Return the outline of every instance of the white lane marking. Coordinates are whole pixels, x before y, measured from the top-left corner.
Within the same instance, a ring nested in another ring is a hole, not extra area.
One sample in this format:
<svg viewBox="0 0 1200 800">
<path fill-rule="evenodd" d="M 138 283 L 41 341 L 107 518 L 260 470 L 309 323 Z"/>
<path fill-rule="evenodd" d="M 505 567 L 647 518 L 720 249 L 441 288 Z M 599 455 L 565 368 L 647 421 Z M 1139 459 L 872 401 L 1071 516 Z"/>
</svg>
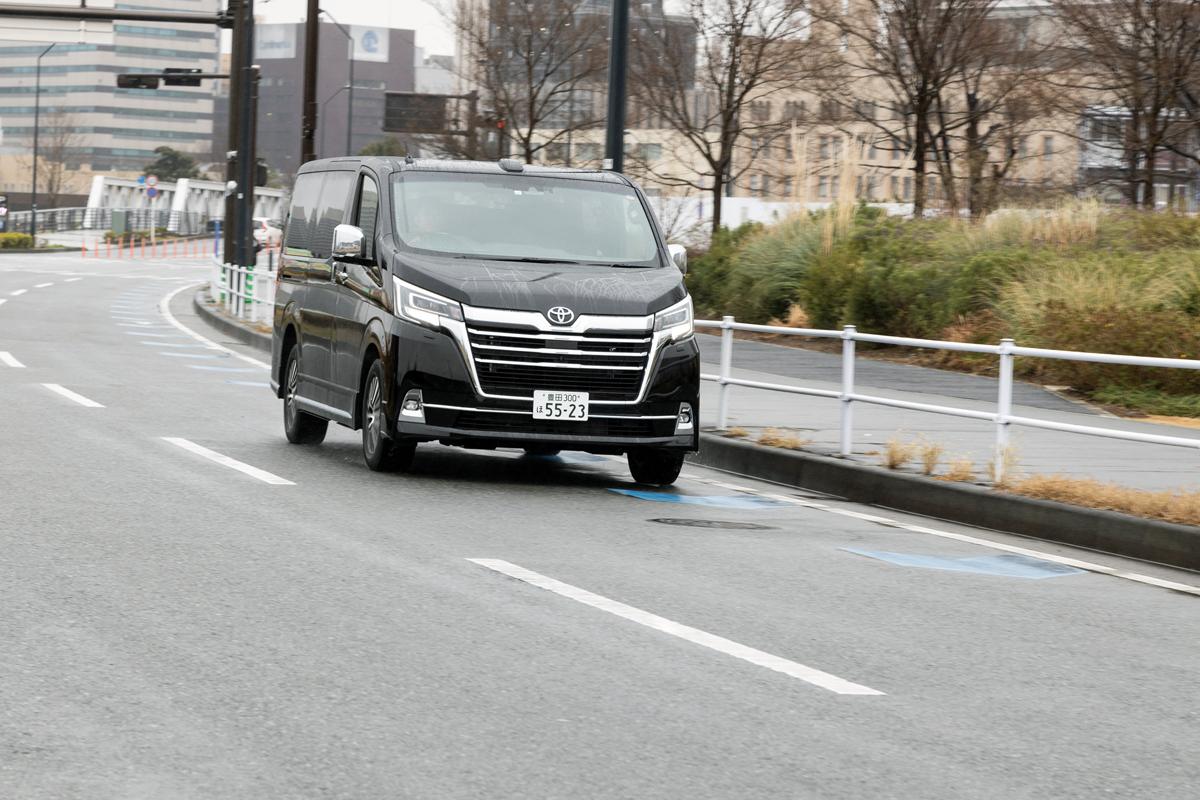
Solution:
<svg viewBox="0 0 1200 800">
<path fill-rule="evenodd" d="M 28 291 L 27 289 L 19 289 L 14 291 L 10 292 L 10 296 L 18 296 L 22 295 Z"/>
<path fill-rule="evenodd" d="M 43 386 L 52 391 L 83 406 L 91 408 L 103 408 L 103 405 L 92 400 L 68 389 L 58 384 L 50 383 L 44 383 Z"/>
<path fill-rule="evenodd" d="M 216 452 L 183 438 L 173 437 L 162 437 L 163 440 L 203 457 L 216 463 L 243 473 L 266 483 L 274 485 L 295 485 L 293 482 L 253 466 Z"/>
<path fill-rule="evenodd" d="M 898 521 L 889 518 L 866 514 L 784 495 L 761 492 L 751 488 L 716 480 L 689 476 L 694 481 L 735 491 L 763 497 L 803 507 L 843 516 L 877 523 L 905 530 L 963 542 L 1001 551 L 1033 557 L 1099 574 L 1110 576 L 1193 595 L 1200 596 L 1200 587 L 1161 579 L 1146 575 L 1025 547 L 1016 546 L 972 536 Z"/>
<path fill-rule="evenodd" d="M 68 278 L 63 282 L 74 282 L 82 280 L 82 278 L 80 277 L 74 277 L 72 278 Z"/>
<path fill-rule="evenodd" d="M 191 344 L 172 342 L 146 341 L 141 341 L 142 345 L 175 348 L 185 348 L 208 349 L 206 346 L 198 344 Z M 185 338 L 179 336 L 171 336 L 170 338 L 176 339 Z"/>
<path fill-rule="evenodd" d="M 884 693 L 830 674 L 656 615 L 526 569 L 502 560 L 470 558 L 470 562 L 628 620 L 725 654 L 790 676 L 839 694 L 854 695 L 883 695 Z"/>
<path fill-rule="evenodd" d="M 125 334 L 137 336 L 162 338 L 177 339 L 184 339 L 188 337 L 177 334 L 168 334 L 137 330 L 138 331 L 125 331 Z"/>
<path fill-rule="evenodd" d="M 212 354 L 184 353 L 167 352 L 160 352 L 159 354 L 166 357 L 171 357 L 197 359 L 214 359 L 223 358 L 223 356 Z"/>
<path fill-rule="evenodd" d="M 7 351 L 0 351 L 0 362 L 10 367 L 17 368 L 24 368 L 24 365 Z"/>
<path fill-rule="evenodd" d="M 188 364 L 191 369 L 221 372 L 246 373 L 256 372 L 258 368 L 248 367 L 229 367 L 205 365 L 200 365 Z"/>
<path fill-rule="evenodd" d="M 53 282 L 48 282 L 46 283 L 36 284 L 34 288 L 46 288 L 54 285 Z"/>
<path fill-rule="evenodd" d="M 213 349 L 224 351 L 243 361 L 263 369 L 270 369 L 270 364 L 243 354 L 215 342 L 185 326 L 174 317 L 169 308 L 170 301 L 179 293 L 190 288 L 194 288 L 199 284 L 191 283 L 180 287 L 170 292 L 159 301 L 159 310 L 171 325 L 195 339 L 207 345 Z"/>
<path fill-rule="evenodd" d="M 0 305 L 1 305 L 7 302 L 7 299 L 0 299 Z"/>
</svg>

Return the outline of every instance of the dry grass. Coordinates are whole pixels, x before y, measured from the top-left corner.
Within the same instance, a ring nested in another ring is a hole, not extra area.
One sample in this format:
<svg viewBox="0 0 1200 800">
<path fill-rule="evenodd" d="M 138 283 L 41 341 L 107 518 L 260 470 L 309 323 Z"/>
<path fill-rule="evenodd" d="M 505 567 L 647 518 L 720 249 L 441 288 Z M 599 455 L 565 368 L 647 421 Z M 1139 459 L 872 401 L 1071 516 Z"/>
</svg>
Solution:
<svg viewBox="0 0 1200 800">
<path fill-rule="evenodd" d="M 757 438 L 758 443 L 766 446 L 790 449 L 797 449 L 811 442 L 801 437 L 793 432 L 778 428 L 771 427 L 765 429 Z"/>
<path fill-rule="evenodd" d="M 787 313 L 781 318 L 774 318 L 768 321 L 768 325 L 787 327 L 802 328 L 806 328 L 810 326 L 810 320 L 807 313 L 800 305 L 794 303 L 789 306 Z"/>
<path fill-rule="evenodd" d="M 922 441 L 917 444 L 918 452 L 922 467 L 923 474 L 928 475 L 933 475 L 939 464 L 945 448 L 941 444 L 934 442 Z"/>
<path fill-rule="evenodd" d="M 999 487 L 1006 487 L 1014 481 L 1018 472 L 1019 460 L 1017 449 L 1010 444 L 1000 454 L 999 458 L 1002 474 L 1001 480 L 997 481 L 996 461 L 989 462 L 987 469 L 989 479 Z"/>
<path fill-rule="evenodd" d="M 749 432 L 744 428 L 735 426 L 726 430 L 724 435 L 731 438 L 743 438 L 748 436 Z"/>
<path fill-rule="evenodd" d="M 945 473 L 941 476 L 943 480 L 962 482 L 973 482 L 975 478 L 975 472 L 973 463 L 969 458 L 963 457 L 951 460 L 948 464 Z"/>
<path fill-rule="evenodd" d="M 898 438 L 893 438 L 886 443 L 882 456 L 882 462 L 885 467 L 895 470 L 901 468 L 910 462 L 917 455 L 919 447 L 916 443 L 904 441 Z"/>
<path fill-rule="evenodd" d="M 1154 491 L 1135 489 L 1089 479 L 1074 478 L 1060 475 L 1037 475 L 1007 482 L 1003 488 L 1012 493 L 1088 507 L 1111 510 L 1148 518 L 1183 524 L 1200 526 L 1200 491 L 1190 490 Z"/>
</svg>

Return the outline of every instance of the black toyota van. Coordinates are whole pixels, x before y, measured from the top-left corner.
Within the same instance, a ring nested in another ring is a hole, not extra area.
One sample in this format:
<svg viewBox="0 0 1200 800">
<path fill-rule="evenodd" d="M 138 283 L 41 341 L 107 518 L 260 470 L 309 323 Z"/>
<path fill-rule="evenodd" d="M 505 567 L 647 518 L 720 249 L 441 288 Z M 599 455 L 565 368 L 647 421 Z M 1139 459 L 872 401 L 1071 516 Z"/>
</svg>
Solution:
<svg viewBox="0 0 1200 800">
<path fill-rule="evenodd" d="M 309 162 L 296 177 L 277 275 L 271 386 L 284 403 L 285 434 L 291 443 L 320 443 L 331 421 L 362 431 L 364 459 L 371 470 L 408 470 L 418 443 L 434 441 L 471 448 L 524 448 L 529 454 L 552 455 L 564 450 L 627 455 L 633 477 L 644 484 L 667 485 L 677 478 L 685 453 L 697 449 L 699 366 L 691 300 L 684 286 L 686 251 L 667 242 L 641 190 L 614 172 L 540 167 L 505 159 L 497 163 L 385 158 L 339 158 Z"/>
</svg>

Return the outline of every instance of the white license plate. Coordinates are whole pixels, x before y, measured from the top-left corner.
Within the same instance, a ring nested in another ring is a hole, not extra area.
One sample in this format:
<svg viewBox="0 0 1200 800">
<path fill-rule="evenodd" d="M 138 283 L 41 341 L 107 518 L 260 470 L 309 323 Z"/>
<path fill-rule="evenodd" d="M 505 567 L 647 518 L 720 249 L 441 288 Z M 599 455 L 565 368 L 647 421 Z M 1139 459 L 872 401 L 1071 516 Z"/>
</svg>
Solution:
<svg viewBox="0 0 1200 800">
<path fill-rule="evenodd" d="M 533 419 L 539 419 L 573 421 L 588 421 L 589 399 L 588 393 L 576 392 L 560 392 L 537 390 L 533 391 Z"/>
</svg>

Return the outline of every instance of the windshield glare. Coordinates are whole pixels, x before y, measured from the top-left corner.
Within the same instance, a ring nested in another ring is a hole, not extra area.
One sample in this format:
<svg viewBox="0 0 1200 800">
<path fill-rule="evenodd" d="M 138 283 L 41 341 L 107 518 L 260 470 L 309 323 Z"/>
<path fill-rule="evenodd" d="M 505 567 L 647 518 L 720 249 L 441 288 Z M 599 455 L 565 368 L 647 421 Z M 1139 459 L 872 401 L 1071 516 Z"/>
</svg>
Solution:
<svg viewBox="0 0 1200 800">
<path fill-rule="evenodd" d="M 409 172 L 392 176 L 396 235 L 410 248 L 446 255 L 648 266 L 660 266 L 656 241 L 648 218 L 635 191 L 627 186 L 594 181 L 519 175 Z"/>
</svg>

